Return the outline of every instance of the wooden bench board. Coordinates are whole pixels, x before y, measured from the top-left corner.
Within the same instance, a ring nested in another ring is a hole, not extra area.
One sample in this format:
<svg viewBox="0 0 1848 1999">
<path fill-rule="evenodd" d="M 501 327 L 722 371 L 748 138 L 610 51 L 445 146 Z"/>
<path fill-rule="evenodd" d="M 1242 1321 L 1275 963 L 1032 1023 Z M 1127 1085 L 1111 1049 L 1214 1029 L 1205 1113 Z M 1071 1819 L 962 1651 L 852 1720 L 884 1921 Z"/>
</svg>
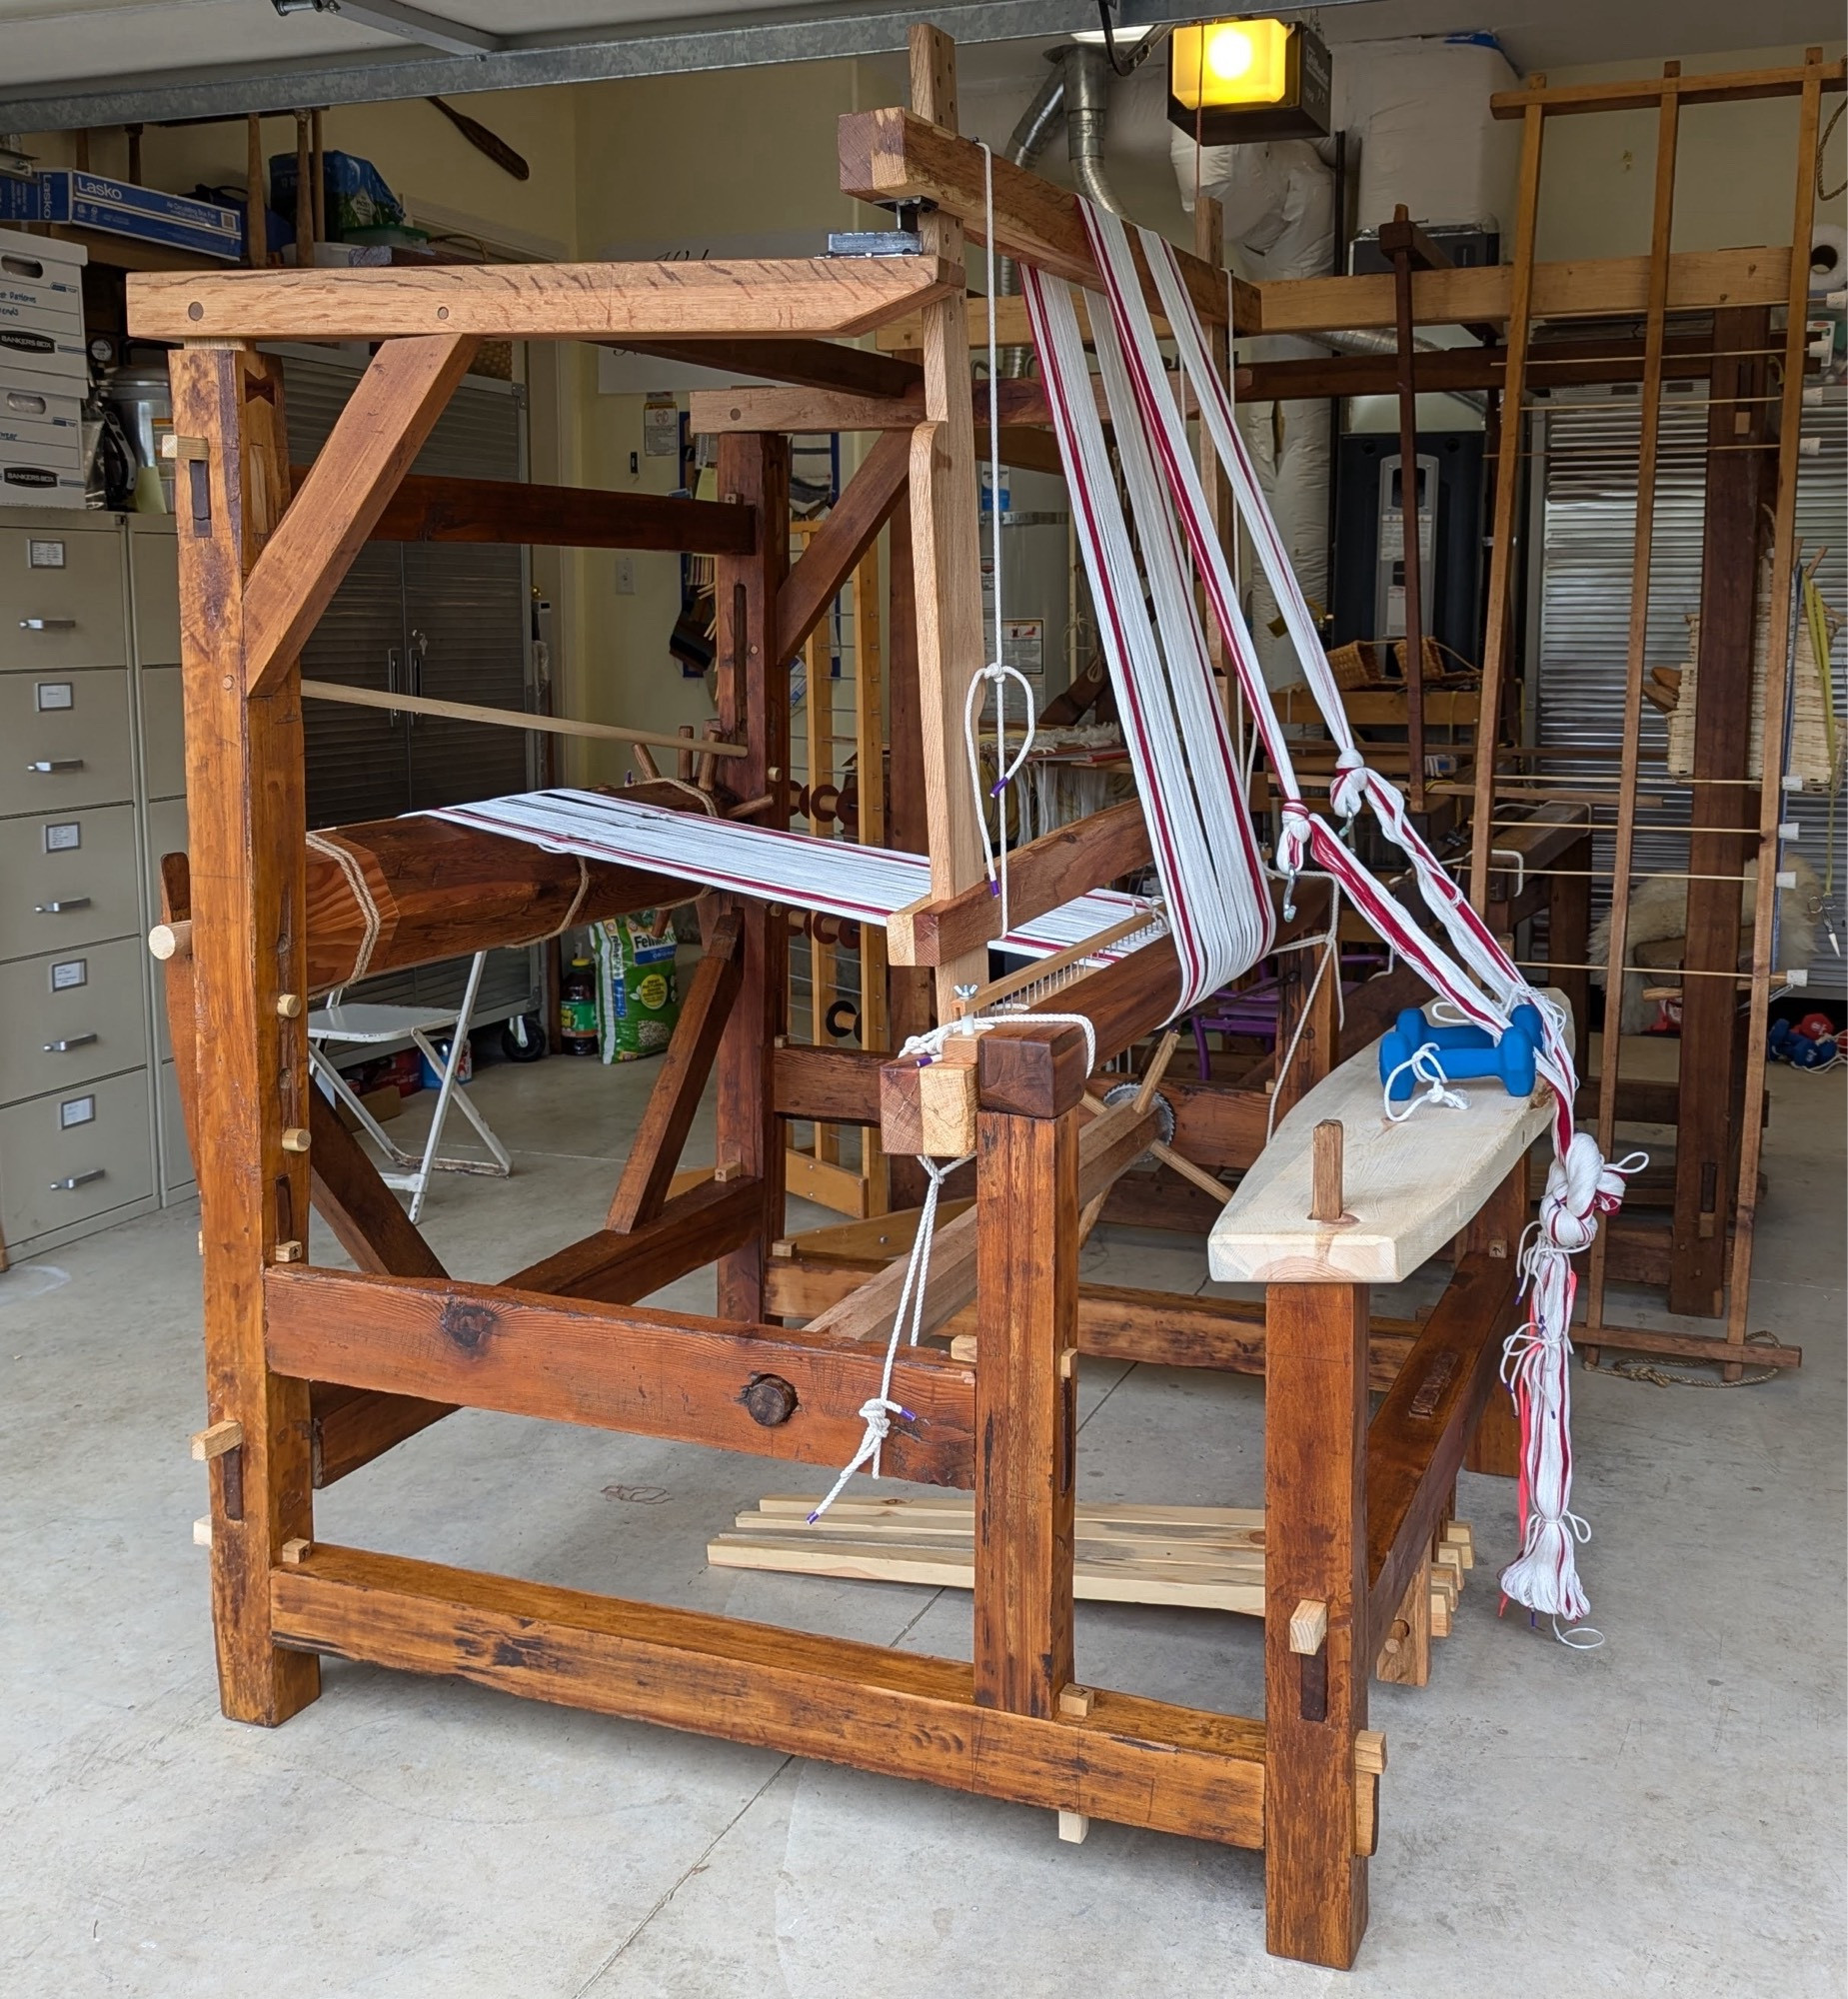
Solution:
<svg viewBox="0 0 1848 1999">
<path fill-rule="evenodd" d="M 1220 1281 L 1397 1283 L 1409 1277 L 1469 1221 L 1531 1144 L 1549 1128 L 1553 1094 L 1543 1083 L 1530 1098 L 1511 1098 L 1495 1079 L 1455 1084 L 1468 1101 L 1463 1110 L 1423 1103 L 1404 1123 L 1392 1124 L 1384 1116 L 1376 1040 L 1331 1072 L 1289 1111 L 1209 1232 L 1209 1274 Z M 1310 1219 L 1312 1129 L 1329 1118 L 1344 1125 L 1343 1221 L 1328 1225 Z"/>
</svg>

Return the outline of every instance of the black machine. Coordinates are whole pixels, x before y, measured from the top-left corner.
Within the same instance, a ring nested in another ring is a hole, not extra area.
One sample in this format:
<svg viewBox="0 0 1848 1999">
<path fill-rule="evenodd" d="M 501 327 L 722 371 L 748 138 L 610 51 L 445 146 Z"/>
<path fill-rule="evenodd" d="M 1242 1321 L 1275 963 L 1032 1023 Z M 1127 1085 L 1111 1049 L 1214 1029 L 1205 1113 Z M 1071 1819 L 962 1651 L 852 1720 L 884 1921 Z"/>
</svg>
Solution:
<svg viewBox="0 0 1848 1999">
<path fill-rule="evenodd" d="M 1333 644 L 1403 639 L 1404 514 L 1397 433 L 1359 433 L 1340 436 L 1333 567 Z M 1431 432 L 1418 435 L 1418 501 L 1422 621 L 1425 633 L 1471 667 L 1480 666 L 1480 600 L 1483 540 L 1484 438 L 1481 432 Z"/>
</svg>

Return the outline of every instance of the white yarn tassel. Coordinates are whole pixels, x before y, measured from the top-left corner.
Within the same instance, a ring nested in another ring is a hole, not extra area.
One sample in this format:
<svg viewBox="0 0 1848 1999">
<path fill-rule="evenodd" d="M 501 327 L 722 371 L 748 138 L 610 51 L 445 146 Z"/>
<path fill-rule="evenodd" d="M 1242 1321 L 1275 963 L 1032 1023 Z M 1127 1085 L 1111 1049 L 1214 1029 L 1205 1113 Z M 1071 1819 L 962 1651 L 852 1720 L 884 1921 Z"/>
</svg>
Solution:
<svg viewBox="0 0 1848 1999">
<path fill-rule="evenodd" d="M 1531 1299 L 1529 1320 L 1506 1341 L 1501 1375 L 1515 1399 L 1522 1435 L 1520 1482 L 1521 1552 L 1499 1578 L 1504 1596 L 1532 1610 L 1576 1625 L 1590 1607 L 1576 1570 L 1575 1545 L 1589 1538 L 1587 1524 L 1570 1510 L 1571 1475 L 1569 1369 L 1571 1320 L 1577 1282 L 1570 1258 L 1590 1246 L 1597 1232 L 1597 1215 L 1614 1212 L 1622 1202 L 1626 1174 L 1645 1162 L 1640 1154 L 1608 1166 L 1589 1132 L 1575 1132 L 1565 1153 L 1552 1161 L 1538 1219 L 1528 1230 L 1521 1257 L 1524 1285 Z"/>
</svg>

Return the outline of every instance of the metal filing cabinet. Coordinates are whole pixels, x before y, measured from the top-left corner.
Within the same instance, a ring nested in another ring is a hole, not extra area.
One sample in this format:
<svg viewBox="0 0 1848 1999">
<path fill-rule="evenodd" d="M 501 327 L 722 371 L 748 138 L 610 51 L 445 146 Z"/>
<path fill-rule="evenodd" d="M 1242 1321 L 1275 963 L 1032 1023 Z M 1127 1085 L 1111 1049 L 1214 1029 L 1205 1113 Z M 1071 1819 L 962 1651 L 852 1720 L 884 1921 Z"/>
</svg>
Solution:
<svg viewBox="0 0 1848 1999">
<path fill-rule="evenodd" d="M 0 1226 L 10 1255 L 31 1254 L 153 1205 L 157 1197 L 155 1087 L 150 1071 L 142 765 L 129 581 L 129 536 L 115 515 L 24 509 L 0 512 Z"/>
<path fill-rule="evenodd" d="M 135 515 L 126 522 L 144 812 L 143 837 L 144 888 L 150 925 L 160 917 L 159 865 L 163 855 L 185 851 L 188 845 L 176 546 L 172 524 L 166 518 Z M 164 1203 L 192 1193 L 196 1183 L 181 1110 L 165 1004 L 165 972 L 148 962 L 154 1046 L 154 1105 L 157 1154 Z"/>
</svg>

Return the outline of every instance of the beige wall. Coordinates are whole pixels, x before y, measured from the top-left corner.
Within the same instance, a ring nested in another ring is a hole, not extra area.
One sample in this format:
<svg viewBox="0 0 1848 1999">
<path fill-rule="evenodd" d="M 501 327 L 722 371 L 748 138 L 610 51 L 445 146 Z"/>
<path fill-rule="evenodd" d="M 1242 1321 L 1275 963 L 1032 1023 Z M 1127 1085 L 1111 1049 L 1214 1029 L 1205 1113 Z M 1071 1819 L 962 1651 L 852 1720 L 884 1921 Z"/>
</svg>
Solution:
<svg viewBox="0 0 1848 1999">
<path fill-rule="evenodd" d="M 1685 108 L 1680 119 L 1674 249 L 1687 250 L 1781 244 L 1790 240 L 1798 108 L 1795 98 Z M 1649 248 L 1657 123 L 1654 112 L 1636 111 L 1548 119 L 1543 164 L 1538 252 L 1543 259 L 1640 255 Z M 1683 64 L 1687 73 L 1747 70 L 1802 62 L 1802 48 L 1770 48 L 1701 56 Z M 1549 84 L 1588 82 L 1651 73 L 1645 65 L 1626 63 L 1549 71 Z M 1830 186 L 1843 178 L 1844 135 L 1839 126 L 1830 148 Z M 1837 199 L 1823 219 L 1842 223 L 1845 204 Z M 1824 118 L 1842 98 L 1824 96 Z M 1844 43 L 1826 49 L 1832 58 L 1842 54 Z"/>
<path fill-rule="evenodd" d="M 828 231 L 854 225 L 862 211 L 839 192 L 836 118 L 856 105 L 860 66 L 845 60 L 585 87 L 579 91 L 576 237 L 585 256 L 747 251 L 760 235 L 774 254 L 822 251 Z M 666 731 L 706 721 L 714 713 L 703 681 L 684 679 L 666 644 L 680 605 L 680 560 L 674 555 L 638 553 L 631 557 L 635 594 L 618 594 L 616 553 L 592 551 L 578 555 L 569 709 L 582 717 Z M 585 484 L 625 491 L 670 491 L 677 481 L 678 461 L 643 455 L 642 395 L 599 395 L 596 351 L 580 347 L 575 357 Z M 576 768 L 587 778 L 620 784 L 631 762 L 618 744 L 584 744 Z"/>
</svg>

